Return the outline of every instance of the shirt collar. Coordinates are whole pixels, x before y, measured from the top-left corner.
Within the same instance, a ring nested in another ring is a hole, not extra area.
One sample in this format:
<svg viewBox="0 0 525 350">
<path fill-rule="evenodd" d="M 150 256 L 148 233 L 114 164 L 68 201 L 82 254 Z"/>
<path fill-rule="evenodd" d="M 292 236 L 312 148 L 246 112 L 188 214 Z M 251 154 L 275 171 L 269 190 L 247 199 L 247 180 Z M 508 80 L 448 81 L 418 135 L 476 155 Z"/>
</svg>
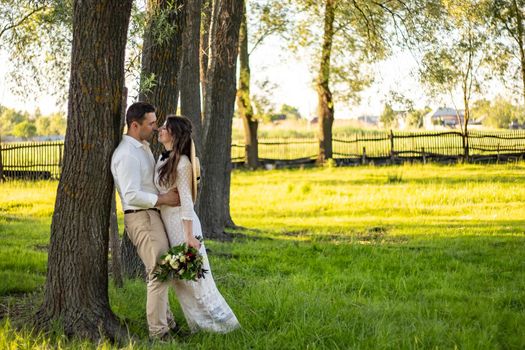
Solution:
<svg viewBox="0 0 525 350">
<path fill-rule="evenodd" d="M 138 148 L 142 147 L 146 148 L 149 147 L 149 143 L 146 141 L 141 142 L 132 137 L 128 135 L 123 135 L 123 139 L 130 143 L 135 147 Z"/>
</svg>

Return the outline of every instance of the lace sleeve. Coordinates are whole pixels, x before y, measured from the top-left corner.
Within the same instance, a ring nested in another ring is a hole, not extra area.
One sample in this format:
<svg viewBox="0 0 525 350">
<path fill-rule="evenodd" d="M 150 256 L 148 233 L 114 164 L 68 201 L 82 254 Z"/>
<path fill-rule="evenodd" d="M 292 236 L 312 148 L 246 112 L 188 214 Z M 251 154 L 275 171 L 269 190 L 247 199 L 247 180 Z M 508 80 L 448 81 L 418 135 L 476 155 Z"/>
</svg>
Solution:
<svg viewBox="0 0 525 350">
<path fill-rule="evenodd" d="M 177 168 L 176 185 L 179 193 L 181 205 L 181 218 L 184 220 L 193 220 L 193 211 L 192 188 L 192 168 L 191 163 L 187 157 L 183 156 L 180 160 Z"/>
</svg>

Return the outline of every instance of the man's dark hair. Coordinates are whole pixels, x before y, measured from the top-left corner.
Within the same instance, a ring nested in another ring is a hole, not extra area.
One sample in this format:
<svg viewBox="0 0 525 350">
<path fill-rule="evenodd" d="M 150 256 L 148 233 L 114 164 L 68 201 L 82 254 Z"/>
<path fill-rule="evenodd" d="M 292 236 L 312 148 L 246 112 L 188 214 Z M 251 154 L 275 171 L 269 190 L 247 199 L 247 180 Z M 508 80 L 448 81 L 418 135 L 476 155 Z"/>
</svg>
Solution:
<svg viewBox="0 0 525 350">
<path fill-rule="evenodd" d="M 146 114 L 151 112 L 155 112 L 155 107 L 147 102 L 136 102 L 131 105 L 128 109 L 126 115 L 126 119 L 127 127 L 129 128 L 132 122 L 135 121 L 142 124 Z"/>
</svg>

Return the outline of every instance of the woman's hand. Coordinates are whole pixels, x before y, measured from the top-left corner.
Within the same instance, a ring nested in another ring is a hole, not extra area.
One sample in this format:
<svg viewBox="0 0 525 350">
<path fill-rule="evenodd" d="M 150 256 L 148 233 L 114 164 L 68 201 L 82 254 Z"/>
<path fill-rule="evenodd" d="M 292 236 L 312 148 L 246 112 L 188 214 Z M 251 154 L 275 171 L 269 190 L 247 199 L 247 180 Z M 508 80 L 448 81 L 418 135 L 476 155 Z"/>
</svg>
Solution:
<svg viewBox="0 0 525 350">
<path fill-rule="evenodd" d="M 186 237 L 185 242 L 189 247 L 192 247 L 198 250 L 200 249 L 201 243 L 198 239 L 193 236 L 189 237 Z"/>
</svg>

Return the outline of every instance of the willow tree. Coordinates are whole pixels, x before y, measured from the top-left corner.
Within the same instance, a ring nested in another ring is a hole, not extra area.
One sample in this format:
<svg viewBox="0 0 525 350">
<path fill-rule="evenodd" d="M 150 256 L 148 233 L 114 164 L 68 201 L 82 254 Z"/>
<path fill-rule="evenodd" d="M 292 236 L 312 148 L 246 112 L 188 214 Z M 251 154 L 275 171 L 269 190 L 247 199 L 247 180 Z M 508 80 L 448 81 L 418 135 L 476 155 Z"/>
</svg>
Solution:
<svg viewBox="0 0 525 350">
<path fill-rule="evenodd" d="M 110 169 L 111 156 L 121 137 L 120 124 L 124 83 L 124 56 L 132 1 L 93 0 L 89 1 L 76 0 L 73 4 L 73 32 L 71 66 L 71 76 L 69 81 L 68 120 L 64 149 L 63 169 L 58 186 L 54 212 L 52 220 L 47 275 L 44 292 L 44 300 L 35 318 L 36 326 L 50 330 L 58 321 L 62 326 L 66 335 L 98 340 L 102 337 L 116 338 L 125 337 L 126 333 L 111 310 L 108 295 L 108 233 L 113 185 Z"/>
<path fill-rule="evenodd" d="M 9 79 L 4 82 L 11 92 L 25 98 L 33 98 L 45 92 L 54 96 L 61 103 L 66 100 L 68 92 L 68 81 L 71 47 L 72 1 L 56 0 L 0 0 L 0 46 L 10 59 L 5 67 Z"/>
<path fill-rule="evenodd" d="M 452 98 L 452 102 L 457 105 L 453 99 L 454 93 L 460 91 L 464 110 L 464 117 L 462 122 L 458 114 L 458 120 L 461 127 L 465 162 L 469 159 L 468 125 L 470 120 L 470 107 L 473 94 L 480 92 L 484 84 L 488 79 L 489 71 L 484 70 L 488 65 L 492 57 L 490 53 L 491 43 L 487 36 L 488 30 L 484 8 L 476 6 L 477 0 L 460 2 L 444 2 L 441 6 L 439 11 L 434 12 L 435 16 L 426 16 L 422 20 L 433 23 L 438 29 L 421 44 L 425 49 L 420 71 L 420 79 L 432 94 L 449 94 Z M 460 109 L 456 105 L 456 110 Z"/>
<path fill-rule="evenodd" d="M 384 2 L 334 0 L 313 1 L 309 0 L 289 0 L 294 6 L 297 19 L 290 31 L 291 45 L 292 49 L 307 48 L 314 56 L 314 68 L 317 72 L 314 84 L 318 98 L 317 108 L 319 149 L 317 162 L 321 163 L 333 157 L 332 140 L 332 129 L 335 113 L 335 104 L 337 100 L 352 101 L 357 102 L 361 91 L 372 82 L 367 70 L 369 63 L 385 58 L 390 52 L 389 47 L 391 32 L 405 25 L 407 14 L 411 12 L 410 2 L 394 1 Z"/>
<path fill-rule="evenodd" d="M 487 0 L 484 5 L 487 6 L 487 16 L 490 20 L 490 33 L 496 40 L 496 46 L 497 50 L 492 50 L 496 54 L 494 60 L 492 60 L 493 64 L 503 81 L 509 85 L 513 92 L 521 96 L 525 106 L 525 0 Z M 519 80 L 520 84 L 514 84 Z"/>
</svg>

